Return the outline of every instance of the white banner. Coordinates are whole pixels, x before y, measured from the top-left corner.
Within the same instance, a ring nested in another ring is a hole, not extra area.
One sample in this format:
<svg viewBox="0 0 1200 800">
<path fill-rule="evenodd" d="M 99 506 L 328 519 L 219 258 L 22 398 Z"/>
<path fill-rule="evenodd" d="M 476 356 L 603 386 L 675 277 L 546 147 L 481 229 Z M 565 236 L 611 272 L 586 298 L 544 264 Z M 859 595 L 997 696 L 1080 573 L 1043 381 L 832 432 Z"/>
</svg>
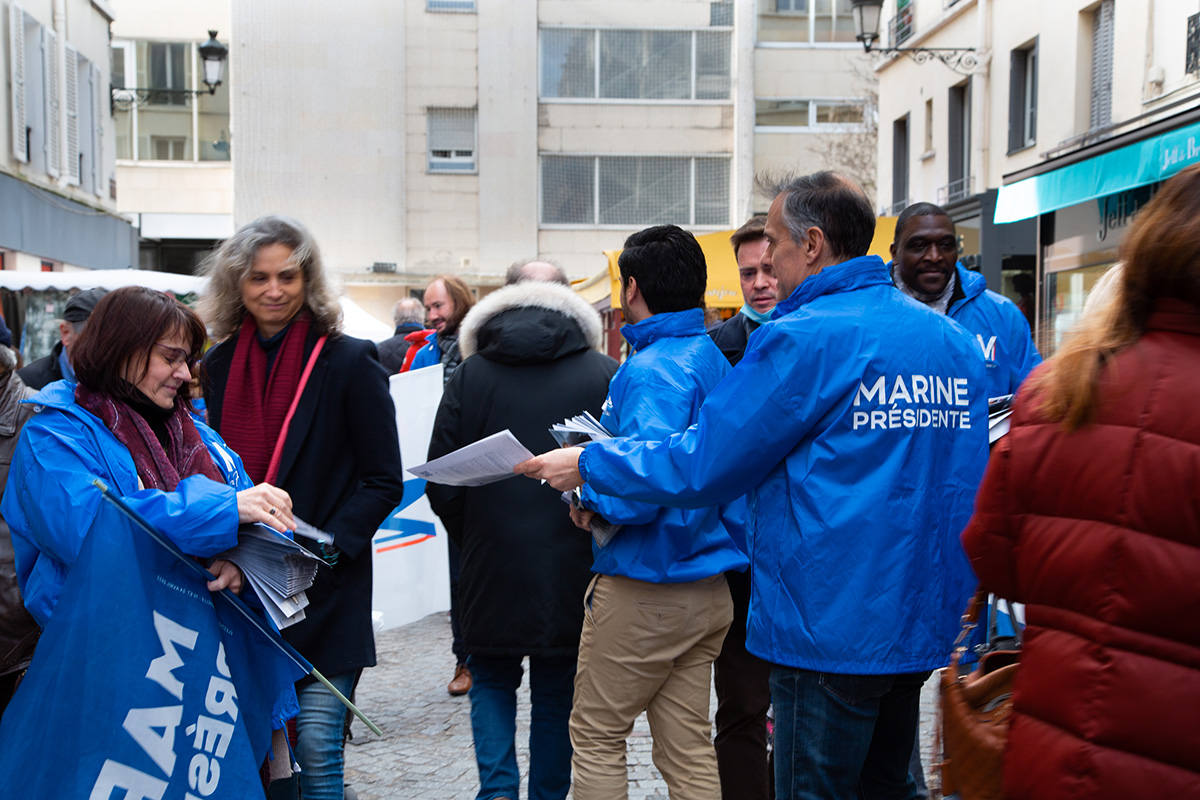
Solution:
<svg viewBox="0 0 1200 800">
<path fill-rule="evenodd" d="M 381 525 L 374 538 L 373 607 L 384 630 L 410 623 L 436 612 L 448 611 L 450 606 L 446 532 L 424 496 L 425 481 L 405 471 L 404 475 L 405 493 L 403 502 Z M 402 458 L 404 465 L 419 465 L 426 461 L 433 424 L 443 391 L 443 367 L 439 365 L 391 376 L 390 389 L 395 408 Z"/>
</svg>

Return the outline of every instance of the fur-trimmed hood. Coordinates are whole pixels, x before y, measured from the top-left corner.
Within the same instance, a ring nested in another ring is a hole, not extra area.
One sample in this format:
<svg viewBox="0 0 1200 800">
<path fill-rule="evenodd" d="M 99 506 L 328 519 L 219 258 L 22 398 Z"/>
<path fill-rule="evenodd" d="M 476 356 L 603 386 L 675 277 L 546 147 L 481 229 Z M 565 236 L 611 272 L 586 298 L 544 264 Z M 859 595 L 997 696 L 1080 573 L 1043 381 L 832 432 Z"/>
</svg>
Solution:
<svg viewBox="0 0 1200 800">
<path fill-rule="evenodd" d="M 506 286 L 486 296 L 472 308 L 461 324 L 459 342 L 463 358 L 479 353 L 490 359 L 511 363 L 552 360 L 582 349 L 600 350 L 602 343 L 602 326 L 599 313 L 569 288 L 560 284 L 530 281 L 525 281 L 517 284 Z"/>
</svg>

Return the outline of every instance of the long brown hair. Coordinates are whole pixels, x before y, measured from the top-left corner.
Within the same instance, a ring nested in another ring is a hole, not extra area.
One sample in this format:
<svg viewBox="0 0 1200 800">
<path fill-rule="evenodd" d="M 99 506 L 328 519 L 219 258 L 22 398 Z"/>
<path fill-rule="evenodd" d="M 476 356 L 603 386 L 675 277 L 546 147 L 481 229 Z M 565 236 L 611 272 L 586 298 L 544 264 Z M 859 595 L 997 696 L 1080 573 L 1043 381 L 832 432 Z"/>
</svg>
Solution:
<svg viewBox="0 0 1200 800">
<path fill-rule="evenodd" d="M 145 287 L 129 286 L 109 292 L 98 302 L 82 332 L 71 347 L 71 362 L 79 383 L 89 389 L 129 403 L 143 402 L 135 385 L 147 374 L 153 345 L 164 336 L 179 334 L 187 343 L 189 364 L 194 364 L 201 356 L 206 338 L 205 326 L 196 313 L 173 297 Z M 191 407 L 186 391 L 181 391 L 178 398 L 187 408 Z M 132 380 L 125 380 L 126 365 Z"/>
<path fill-rule="evenodd" d="M 1117 353 L 1140 339 L 1157 299 L 1173 296 L 1200 307 L 1200 164 L 1190 166 L 1166 182 L 1134 220 L 1120 250 L 1123 271 L 1109 300 L 1084 316 L 1040 374 L 1030 381 L 1029 390 L 1040 392 L 1039 409 L 1048 419 L 1061 421 L 1066 431 L 1075 430 L 1093 418 L 1098 401 L 1097 386 L 1101 370 Z"/>
</svg>

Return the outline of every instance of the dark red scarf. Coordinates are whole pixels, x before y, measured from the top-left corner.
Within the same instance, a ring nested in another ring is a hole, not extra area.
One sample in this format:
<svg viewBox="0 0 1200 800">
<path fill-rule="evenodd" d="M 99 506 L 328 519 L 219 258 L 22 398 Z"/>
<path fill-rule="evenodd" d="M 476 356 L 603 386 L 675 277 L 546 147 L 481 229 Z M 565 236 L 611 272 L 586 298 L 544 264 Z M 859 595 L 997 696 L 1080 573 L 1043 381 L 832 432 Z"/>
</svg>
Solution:
<svg viewBox="0 0 1200 800">
<path fill-rule="evenodd" d="M 251 316 L 247 315 L 238 336 L 223 400 L 220 432 L 228 445 L 241 456 L 247 473 L 256 484 L 264 480 L 287 412 L 298 386 L 304 364 L 304 348 L 311 321 L 309 313 L 303 310 L 291 322 L 273 362 L 271 374 L 267 376 L 267 356 L 258 340 L 256 324 Z"/>
<path fill-rule="evenodd" d="M 173 412 L 165 419 L 169 442 L 169 451 L 164 448 L 146 420 L 124 402 L 78 385 L 75 391 L 76 400 L 79 405 L 99 418 L 114 435 L 128 450 L 133 458 L 136 470 L 145 488 L 174 492 L 180 481 L 189 476 L 199 474 L 223 484 L 226 478 L 218 469 L 185 408 L 177 400 Z"/>
</svg>

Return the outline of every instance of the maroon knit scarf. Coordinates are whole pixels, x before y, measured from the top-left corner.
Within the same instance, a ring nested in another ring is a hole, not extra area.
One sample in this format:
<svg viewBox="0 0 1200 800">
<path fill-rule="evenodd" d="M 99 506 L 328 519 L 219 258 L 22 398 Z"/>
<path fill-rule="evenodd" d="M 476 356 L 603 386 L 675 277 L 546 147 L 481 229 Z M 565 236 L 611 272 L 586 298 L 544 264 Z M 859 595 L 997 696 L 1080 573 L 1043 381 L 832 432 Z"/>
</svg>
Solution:
<svg viewBox="0 0 1200 800">
<path fill-rule="evenodd" d="M 164 448 L 146 420 L 123 401 L 78 385 L 75 391 L 76 400 L 79 405 L 99 418 L 113 434 L 128 450 L 133 458 L 136 470 L 145 488 L 174 492 L 180 480 L 198 473 L 224 485 L 225 477 L 218 469 L 184 406 L 177 401 L 172 413 L 166 420 L 170 450 Z"/>
<path fill-rule="evenodd" d="M 291 322 L 277 353 L 268 378 L 266 353 L 258 342 L 256 325 L 252 317 L 247 315 L 238 336 L 223 400 L 219 431 L 228 445 L 241 456 L 247 473 L 256 484 L 264 480 L 287 412 L 298 386 L 303 367 L 305 343 L 312 319 L 307 311 L 302 311 Z"/>
</svg>

